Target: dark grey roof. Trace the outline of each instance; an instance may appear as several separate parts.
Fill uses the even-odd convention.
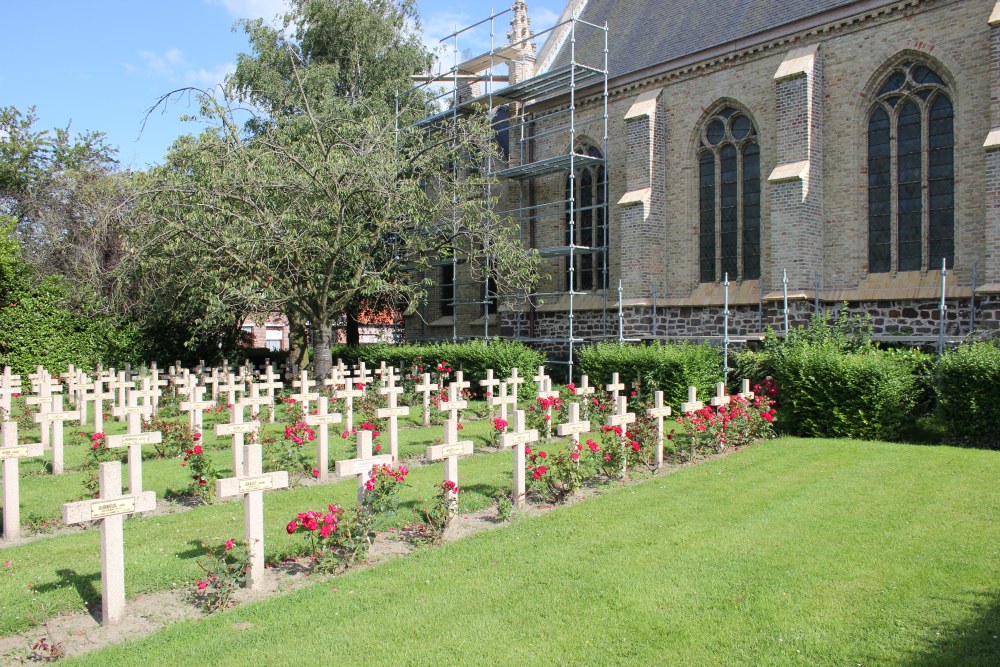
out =
[[[858,2],[858,0],[589,0],[580,18],[591,23],[602,25],[607,21],[609,29],[609,73],[612,78],[657,65]],[[576,40],[577,62],[596,66],[603,58],[603,32],[587,28],[578,24]],[[568,62],[570,45],[567,39],[553,66]]]

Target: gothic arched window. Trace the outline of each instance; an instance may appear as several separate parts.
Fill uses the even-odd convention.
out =
[[[576,154],[585,156],[574,170],[574,177],[566,180],[565,231],[565,246],[574,246],[572,265],[567,257],[565,286],[567,290],[580,291],[598,290],[606,288],[606,272],[605,259],[607,251],[607,208],[605,198],[605,169],[600,151],[596,147],[589,146],[577,149]]]
[[[868,118],[868,253],[869,273],[939,269],[942,257],[950,268],[954,261],[954,155],[953,107],[943,79],[926,65],[915,61],[906,61],[891,69],[875,96],[875,103]]]
[[[698,152],[699,214],[699,274],[701,282],[715,282],[727,274],[731,280],[749,280],[760,278],[760,222],[761,218],[760,151],[756,129],[749,116],[728,105],[711,116],[702,127]]]

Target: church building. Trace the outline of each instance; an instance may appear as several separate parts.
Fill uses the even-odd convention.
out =
[[[1000,327],[1000,3],[985,0],[569,0],[555,28],[533,35],[528,5],[520,0],[503,17],[505,44],[453,68],[466,82],[454,105],[461,111],[493,113],[507,163],[495,166],[501,212],[518,221],[525,246],[540,250],[544,278],[532,294],[498,295],[464,275],[461,264],[443,266],[428,306],[405,323],[407,339],[521,338],[564,357],[576,345],[592,340],[719,339],[727,300],[729,335],[749,340],[789,322],[804,323],[817,308],[869,313],[878,338],[918,343],[936,339],[944,285],[946,335],[952,339]]]

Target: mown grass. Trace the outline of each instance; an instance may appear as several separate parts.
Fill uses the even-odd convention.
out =
[[[289,595],[221,613],[203,621],[179,623],[153,635],[70,661],[84,665],[381,664],[430,664],[925,665],[983,665],[1000,663],[997,621],[1000,616],[999,458],[995,452],[846,441],[783,438],[539,516],[519,519],[513,525],[305,588]],[[237,508],[222,507],[174,518],[129,522],[127,569],[132,586],[153,579],[157,566],[172,573],[192,569],[176,552],[190,539],[221,539]],[[476,506],[509,469],[508,454],[470,458],[463,468],[465,509]],[[280,540],[279,508],[308,500],[311,489],[274,495],[268,507],[269,540]],[[82,546],[65,553],[47,553],[46,573]],[[96,558],[75,565],[82,574],[96,573]]]

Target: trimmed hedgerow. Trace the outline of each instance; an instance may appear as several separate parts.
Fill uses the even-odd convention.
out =
[[[905,420],[910,419],[916,400],[916,381],[910,366],[892,354],[875,350],[860,352],[845,352],[833,344],[804,344],[785,347],[780,353],[771,353],[769,363],[778,386],[780,430],[797,435],[815,437],[844,437],[864,439],[896,439]]]
[[[405,369],[423,366],[427,372],[433,372],[439,362],[444,362],[456,370],[462,370],[466,380],[472,383],[472,391],[477,394],[482,393],[478,381],[486,377],[486,370],[492,368],[497,377],[507,377],[513,368],[517,367],[521,376],[529,378],[534,375],[538,366],[545,363],[546,357],[541,353],[515,341],[493,340],[487,343],[481,340],[459,343],[445,343],[390,345],[377,344],[354,347],[336,345],[332,350],[333,359],[341,358],[346,364],[354,364],[363,359],[368,367],[377,366],[384,360],[387,365],[398,366]],[[527,385],[522,385],[522,391],[527,391]]]
[[[938,369],[938,395],[940,403],[940,417],[947,426],[946,438],[955,442],[1000,448],[1000,432],[997,427],[1000,422],[1000,402],[992,394],[992,389],[1000,385],[1000,349],[995,344],[978,342],[960,345],[957,349],[944,353]]]
[[[702,397],[714,395],[716,383],[721,380],[721,369],[722,359],[720,350],[706,344],[698,345],[687,343],[660,343],[638,346],[601,343],[579,351],[577,367],[579,373],[588,375],[591,384],[607,384],[611,379],[613,373],[618,371],[621,382],[640,381],[645,391],[664,390],[664,401],[672,405],[678,405],[687,400],[688,386],[697,386]]]

